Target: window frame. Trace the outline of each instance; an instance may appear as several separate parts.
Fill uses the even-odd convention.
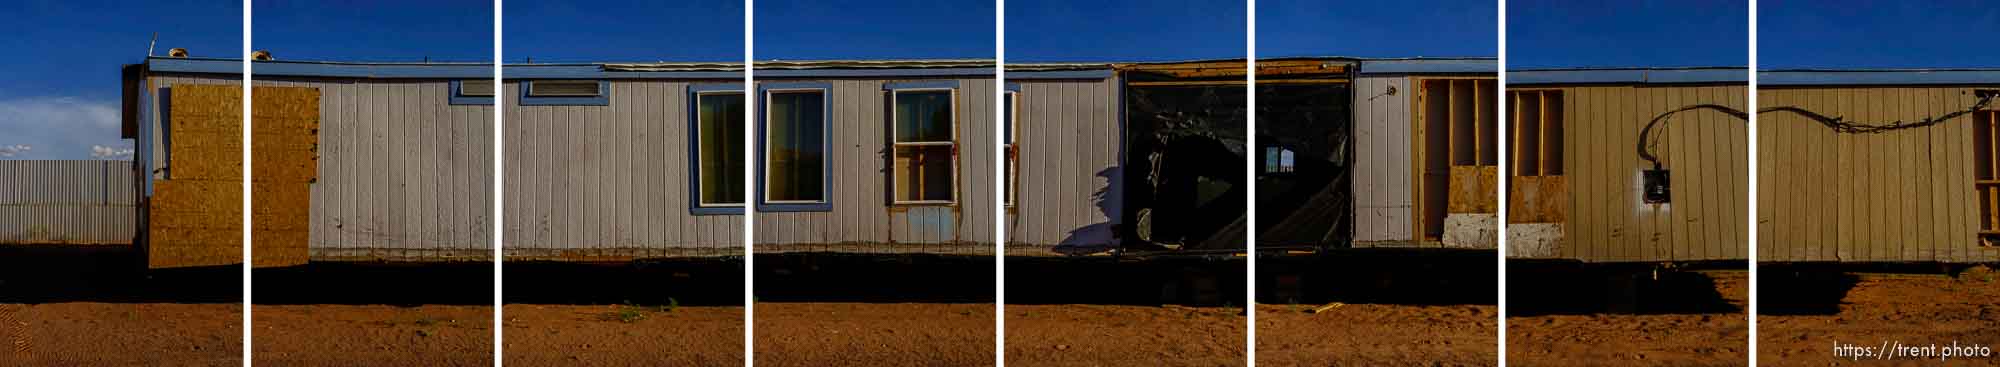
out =
[[[599,94],[593,97],[577,96],[532,96],[533,84],[538,80],[522,80],[518,83],[518,105],[523,106],[608,106],[610,97],[612,92],[608,80],[596,80],[599,85]],[[575,79],[547,79],[545,80],[576,81]]]
[[[688,186],[690,211],[691,215],[742,215],[748,204],[748,197],[737,203],[704,203],[702,192],[701,150],[700,139],[701,97],[709,95],[736,95],[745,99],[746,108],[751,107],[747,92],[741,83],[724,83],[720,84],[697,84],[688,86],[687,90],[688,100],[688,133],[689,145]]]
[[[892,167],[887,171],[890,176],[888,190],[892,205],[903,206],[942,205],[956,205],[959,197],[959,184],[960,178],[958,150],[960,110],[958,104],[959,97],[957,80],[948,81],[902,82],[884,83],[883,90],[889,93],[890,157],[892,162],[898,149],[905,147],[931,147],[940,146],[949,147],[951,154],[951,173],[950,198],[945,200],[905,200],[897,196],[898,181],[894,179],[899,167]],[[949,141],[902,142],[897,140],[900,135],[898,101],[900,94],[908,92],[937,92],[946,91],[949,97],[947,105],[951,111]]]
[[[831,108],[833,100],[831,82],[765,82],[757,85],[756,111],[759,123],[756,127],[757,144],[756,211],[761,212],[823,212],[832,210],[834,192],[832,175],[835,161],[831,142],[832,120]],[[769,200],[769,164],[770,148],[768,130],[771,120],[769,104],[773,93],[815,92],[821,95],[822,157],[822,200],[812,201],[787,200],[783,201]]]
[[[1019,83],[1007,83],[1003,92],[1003,104],[1001,108],[1006,109],[1005,120],[1000,122],[1005,124],[1003,140],[1006,175],[1003,190],[1003,206],[1010,209],[1017,207],[1020,182],[1020,174],[1018,162],[1020,154],[1019,132],[1021,128],[1020,120],[1021,90]]]
[[[475,96],[463,94],[462,82],[471,79],[456,79],[449,82],[450,94],[448,100],[448,105],[493,105],[495,96]],[[496,95],[499,90],[500,86],[496,85],[494,89]]]

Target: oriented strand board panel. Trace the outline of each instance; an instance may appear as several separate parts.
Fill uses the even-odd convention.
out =
[[[148,267],[168,268],[241,264],[242,234],[241,138],[240,133],[241,91],[238,87],[222,85],[180,84],[174,86],[165,94],[168,113],[168,179],[155,182],[147,218]]]
[[[253,138],[252,194],[253,218],[252,249],[253,267],[302,265],[308,261],[312,199],[310,186],[317,178],[317,135],[320,116],[320,95],[318,89],[302,87],[261,87],[254,87],[252,96]]]
[[[1569,196],[1566,177],[1562,176],[1513,176],[1510,181],[1508,196],[1509,202],[1508,223],[1565,223]]]
[[[1645,204],[1642,199],[1641,171],[1653,168],[1635,152],[1640,131],[1655,115],[1688,105],[1710,103],[1746,110],[1747,87],[1739,85],[1680,85],[1648,86],[1606,85],[1598,86],[1562,87],[1560,112],[1565,121],[1562,132],[1563,174],[1568,195],[1560,257],[1595,262],[1643,262],[1747,259],[1747,122],[1723,113],[1704,110],[1680,113],[1654,131],[1655,153],[1671,173],[1672,202],[1664,204]],[[1794,184],[1794,188],[1830,184],[1824,181],[1814,184]]]
[[[1777,112],[1759,114],[1759,211],[1756,215],[1759,238],[1759,262],[2000,262],[2000,247],[1985,246],[1978,240],[1980,200],[1975,185],[1977,169],[1974,115],[1966,115],[1929,127],[1872,134],[1841,134],[1796,114]],[[1974,91],[1999,87],[1882,86],[1878,87],[1792,87],[1759,89],[1760,107],[1793,106],[1853,121],[1878,124],[1896,120],[1913,121],[1967,109],[1977,101]]]
[[[1497,212],[1497,166],[1451,166],[1450,175],[1447,213],[1459,214],[1482,213],[1489,214]]]

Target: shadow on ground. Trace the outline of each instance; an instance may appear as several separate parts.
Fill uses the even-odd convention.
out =
[[[491,305],[493,284],[492,262],[411,263],[391,262],[315,262],[302,266],[254,269],[252,303],[260,305],[309,305],[313,304],[414,306],[421,305]]]
[[[1508,317],[1572,314],[1672,314],[1741,313],[1743,308],[1717,288],[1718,282],[1702,271],[1707,270],[1741,271],[1744,265],[1740,262],[1707,264],[1678,268],[1663,268],[1651,263],[1633,264],[1620,263],[1604,264],[1590,264],[1571,261],[1545,261],[1511,260],[1508,264]]]
[[[1301,254],[1262,253],[1258,259],[1257,299],[1260,304],[1324,304],[1333,302],[1354,303],[1428,305],[1491,305],[1496,303],[1495,251],[1489,250],[1396,249],[1359,249]]]
[[[782,254],[757,254],[755,260],[756,275],[754,292],[757,302],[851,302],[874,303],[992,303],[994,299],[994,260],[992,256],[911,254],[899,255],[817,253],[786,253]]]
[[[0,245],[0,303],[110,302],[115,303],[238,303],[241,299],[241,267],[236,265],[174,269],[145,269],[144,254],[132,246],[118,245]]]
[[[1195,306],[1241,306],[1244,302],[1245,258],[1226,254],[1197,256],[1053,257],[1010,257],[1006,259],[1007,304],[1082,304],[1159,306],[1165,304],[1175,304]]]
[[[503,298],[509,304],[614,304],[716,306],[741,306],[743,299],[743,264],[740,258],[699,258],[693,259],[649,260],[604,263],[532,262],[509,261],[504,264]]]

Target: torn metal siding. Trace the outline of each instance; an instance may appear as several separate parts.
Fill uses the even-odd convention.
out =
[[[313,260],[459,261],[491,258],[492,106],[449,105],[449,80],[438,80],[259,77],[256,86],[310,87],[320,91],[319,176],[311,186],[310,254]]]
[[[136,224],[138,213],[135,203],[137,199],[132,161],[93,160],[0,160],[0,244],[132,245],[137,231]]]
[[[607,106],[517,106],[520,82],[510,80],[499,90],[506,115],[504,247],[508,259],[568,260],[741,255],[743,215],[693,215],[689,205],[690,143],[688,86],[695,84],[728,83],[740,81],[611,80]]]
[[[758,82],[825,82],[831,85],[828,95],[828,150],[831,212],[756,212],[754,240],[757,252],[784,252],[807,251],[907,253],[991,253],[995,205],[993,179],[996,157],[991,154],[998,139],[993,134],[995,80],[988,78],[957,78],[957,114],[957,203],[953,205],[890,205],[888,192],[889,158],[889,92],[882,89],[886,83],[917,80],[851,79],[802,79],[762,80]]]
[[[1355,79],[1353,96],[1355,113],[1354,136],[1355,152],[1353,180],[1355,200],[1354,212],[1355,242],[1386,241],[1409,241],[1413,239],[1412,198],[1411,114],[1410,97],[1419,91],[1412,88],[1408,78],[1401,76],[1363,76]],[[1392,88],[1397,92],[1388,94]]]
[[[1757,214],[1760,262],[2000,262],[2000,248],[1983,246],[1978,239],[1980,200],[1975,188],[1974,115],[1962,116],[1931,127],[1867,134],[1840,134],[1795,113],[1776,112],[1759,114],[1759,210]],[[1918,85],[1905,78],[1902,86],[1825,85],[1759,88],[1759,107],[1794,106],[1830,116],[1876,124],[1897,120],[1910,121],[1964,110],[1975,103],[1974,90],[2000,89],[2000,79],[1986,87]],[[1841,73],[1857,79],[1865,74]]]
[[[1118,245],[1116,227],[1121,225],[1124,171],[1120,159],[1123,127],[1119,107],[1119,84],[1116,78],[1064,80],[1018,80],[1009,82],[1018,86],[1017,107],[1018,186],[1015,206],[1009,209],[1006,220],[1009,254],[1086,253],[1106,251]]]

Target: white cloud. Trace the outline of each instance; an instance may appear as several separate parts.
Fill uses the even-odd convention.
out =
[[[12,159],[87,159],[98,158],[96,147],[108,148],[111,154],[131,150],[132,142],[119,137],[120,109],[116,101],[95,101],[69,97],[29,97],[0,101],[0,147],[19,148],[0,156]]]
[[[32,150],[32,146],[17,144],[12,145],[0,146],[0,158],[9,157],[13,157],[19,154],[22,154]]]
[[[93,158],[97,159],[118,160],[131,160],[135,149],[127,148],[110,147],[98,145],[93,145],[91,154]]]

